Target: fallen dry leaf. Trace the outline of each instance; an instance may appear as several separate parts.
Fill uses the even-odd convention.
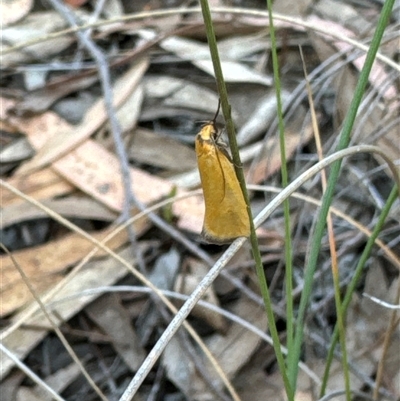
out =
[[[278,171],[281,165],[281,159],[279,149],[279,139],[277,135],[265,140],[263,150],[257,158],[253,162],[247,175],[247,183],[256,184],[262,182],[274,173]],[[285,138],[286,154],[287,160],[290,160],[291,158],[299,148],[309,142],[313,135],[313,128],[310,121],[307,126],[302,126],[301,123],[304,118],[304,110],[302,107],[298,107],[296,114],[285,126]]]
[[[76,218],[111,222],[115,220],[117,215],[101,204],[93,199],[83,196],[80,197],[72,195],[60,198],[42,200],[41,203],[48,208],[64,217],[72,219]],[[1,212],[0,229],[19,223],[30,220],[34,220],[40,218],[47,218],[48,214],[35,206],[27,202],[22,202],[4,207]]]
[[[211,60],[208,47],[204,44],[187,39],[178,37],[169,37],[161,42],[161,46],[166,50],[176,54],[182,58],[189,61],[202,70],[214,77],[214,71]],[[247,82],[256,83],[269,86],[272,82],[271,78],[248,67],[244,64],[223,59],[221,61],[221,65],[225,81],[230,83]]]
[[[193,292],[205,275],[207,274],[209,267],[195,260],[188,260],[189,270],[181,272],[177,277],[174,287],[174,291],[184,294],[189,295]],[[210,326],[222,334],[226,333],[228,327],[225,318],[218,313],[199,306],[195,306],[191,314],[205,322]],[[221,306],[213,288],[214,287],[209,287],[201,299],[215,306]],[[176,301],[174,302],[181,306],[183,302]]]
[[[226,335],[214,334],[208,337],[205,342],[220,364],[222,368],[229,378],[233,379],[238,372],[246,363],[257,348],[260,341],[259,336],[241,325],[237,323],[231,323]],[[239,316],[259,329],[263,331],[267,330],[267,320],[265,310],[262,306],[255,306],[254,302],[245,297],[241,297],[231,308],[227,308],[230,312]],[[211,369],[208,361],[203,362]]]
[[[164,75],[157,76],[145,77],[144,82],[145,97],[151,101],[152,107],[145,108],[141,117],[145,120],[171,116],[175,116],[182,109],[190,109],[194,113],[204,112],[208,115],[214,115],[218,102],[218,95],[213,91],[203,86],[197,84],[188,79],[186,80]],[[236,116],[235,111],[233,111],[233,116]],[[200,103],[198,99],[202,100]]]
[[[67,268],[71,267],[85,256],[94,248],[93,244],[86,240],[83,240],[81,235],[72,233],[59,240],[50,241],[43,245],[14,252],[14,257],[38,292],[41,293],[54,286],[62,279]],[[32,296],[21,277],[12,260],[6,254],[0,257],[1,274],[0,287],[2,303],[1,304],[0,316],[5,316],[32,300]],[[122,246],[127,240],[127,236],[126,231],[122,231],[106,244],[112,249],[116,249]],[[91,234],[97,239],[102,240],[110,231],[109,229],[103,232]],[[98,251],[97,257],[104,255],[104,251]]]
[[[128,151],[130,158],[137,162],[162,168],[168,171],[184,171],[196,168],[196,158],[193,149],[170,137],[170,136],[158,134],[148,130],[137,128],[133,134],[133,139],[130,147]],[[176,164],[176,155],[179,154],[180,162]]]
[[[18,21],[28,14],[31,9],[33,4],[33,0],[10,0],[6,1],[2,1],[0,4],[0,23],[3,29],[8,25],[16,23]]]
[[[13,26],[9,26],[2,30],[1,45],[0,45],[3,52],[18,44],[29,40],[38,39],[46,36],[53,32],[61,30],[67,27],[65,20],[55,11],[42,11],[29,14],[20,24]],[[2,67],[10,67],[14,65],[23,65],[35,60],[41,60],[58,53],[66,48],[75,41],[74,36],[64,36],[53,39],[44,41],[30,46],[26,49],[13,51],[2,55]],[[79,16],[84,21],[88,14],[79,11]]]
[[[59,77],[52,82],[48,83],[43,87],[29,92],[22,100],[22,101],[16,104],[14,110],[17,114],[34,113],[36,114],[47,110],[56,101],[69,94],[89,87],[98,80],[98,76],[91,76],[70,74],[59,79]]]
[[[52,300],[51,309],[56,317],[55,321],[60,324],[73,316],[94,299],[99,295],[95,294],[73,297],[70,296],[79,294],[85,290],[89,290],[101,286],[111,285],[127,274],[126,268],[117,261],[112,258],[108,258],[91,262],[60,290],[57,293]],[[51,328],[42,312],[37,313],[28,319],[24,319],[25,311],[13,317],[13,322],[23,319],[26,327],[13,330],[12,333],[2,338],[2,344],[10,350],[21,360],[47,335],[47,330],[37,330],[34,326],[43,327],[44,323],[48,328]],[[14,362],[8,358],[5,354],[0,354],[0,374],[3,378],[10,370],[14,366]],[[129,247],[123,251],[117,252],[121,257],[133,264],[135,263],[135,257],[132,249]],[[31,309],[38,310],[36,302],[32,303],[26,313]]]
[[[36,170],[56,160],[65,155],[88,138],[105,123],[108,118],[102,97],[87,113],[83,121],[78,127],[66,126],[64,130],[59,130],[55,131],[53,126],[51,126],[52,130],[51,135],[48,136],[46,142],[42,141],[44,136],[40,135],[39,144],[37,140],[39,132],[30,131],[29,139],[31,143],[38,151],[36,155],[30,162],[26,163],[20,168],[19,173],[24,175],[33,170]],[[147,68],[149,62],[145,59],[142,60],[130,68],[116,83],[113,92],[115,94],[114,105],[117,109],[125,102],[137,86],[139,81]]]
[[[91,319],[101,328],[103,332],[107,334],[113,346],[120,356],[133,372],[137,371],[146,356],[145,350],[140,345],[140,340],[133,329],[129,315],[115,294],[106,294],[97,299],[95,303],[89,305],[84,309]]]
[[[74,187],[64,179],[51,168],[45,168],[41,170],[23,177],[17,175],[13,176],[7,180],[7,183],[21,191],[25,194],[30,196],[37,200],[48,199],[58,196],[64,195],[73,191]],[[1,205],[4,207],[12,205],[20,204],[24,202],[21,198],[10,192],[2,190],[0,191]]]

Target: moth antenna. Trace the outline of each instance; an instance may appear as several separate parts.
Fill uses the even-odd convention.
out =
[[[218,116],[220,110],[221,102],[219,97],[218,101],[218,105],[216,113],[212,121],[213,121],[214,126],[216,122],[216,119]]]

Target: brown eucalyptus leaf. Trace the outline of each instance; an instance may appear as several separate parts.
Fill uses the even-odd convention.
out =
[[[55,212],[70,219],[76,218],[103,221],[114,221],[118,215],[93,199],[83,196],[80,197],[71,195],[66,197],[42,200],[41,203]],[[11,225],[30,220],[48,217],[48,214],[35,206],[27,202],[23,202],[7,206],[2,209],[2,217],[0,221],[0,229]]]
[[[17,175],[12,177],[7,180],[7,183],[13,186],[21,191],[25,194],[30,196],[37,200],[50,198],[67,194],[73,191],[73,186],[53,170],[50,168],[45,168],[41,170],[23,177]],[[0,193],[1,204],[4,207],[23,203],[24,201],[14,194],[3,189]]]
[[[99,286],[106,286],[111,285],[127,274],[126,268],[119,262],[111,258],[107,258],[88,263],[85,268],[78,273],[52,298],[51,308],[56,317],[55,321],[59,324],[68,320],[78,312],[85,306],[100,295],[96,293],[83,296],[79,294],[86,290],[90,290]],[[6,336],[2,338],[3,345],[16,355],[21,361],[47,334],[46,330],[37,330],[35,326],[42,327],[46,319],[42,312],[38,312],[28,319],[24,318],[26,310],[14,316],[14,322],[22,318],[27,327],[14,329]],[[14,362],[5,355],[1,353],[0,358],[0,375],[5,376],[10,370],[14,366]],[[131,263],[135,263],[135,258],[131,246],[122,251],[116,252],[123,258]],[[35,301],[33,302],[28,309],[37,311],[39,309]],[[144,243],[143,250],[147,247]]]
[[[190,271],[186,271],[179,274],[174,285],[174,291],[184,294],[189,295],[194,291],[203,278],[208,273],[209,268],[203,264],[194,260],[190,260]],[[226,320],[218,313],[198,305],[193,308],[192,315],[205,321],[210,326],[221,333],[225,333],[228,327]],[[216,306],[221,306],[213,288],[209,287],[202,298],[205,301]],[[180,306],[183,302],[176,301]]]
[[[69,127],[62,131],[53,131],[51,137],[44,146],[38,146],[33,135],[29,136],[30,141],[35,148],[40,149],[35,157],[29,162],[24,164],[19,171],[20,174],[25,174],[44,166],[65,155],[88,138],[107,121],[107,115],[102,97],[87,113],[82,123],[77,127]],[[148,65],[147,60],[143,59],[132,66],[116,83],[113,89],[115,94],[114,105],[117,109],[125,102],[136,88]]]
[[[246,363],[256,349],[260,341],[259,336],[241,325],[237,323],[231,323],[227,332],[225,335],[217,334],[213,334],[206,339],[206,343],[213,355],[214,355],[229,378],[233,378]],[[254,306],[254,302],[245,297],[241,297],[229,312],[236,314],[261,330],[265,331],[267,327],[267,322],[265,310],[262,306]],[[209,366],[209,362],[205,361],[205,365]]]
[[[13,252],[13,256],[22,268],[37,292],[42,293],[57,284],[64,276],[66,270],[71,266],[75,264],[93,249],[94,245],[87,240],[83,240],[81,235],[74,233],[68,235],[61,239],[50,241],[43,245],[36,247]],[[9,314],[33,299],[33,298],[25,283],[16,269],[13,262],[7,254],[0,256],[0,272],[1,276],[0,285],[0,293],[2,301],[1,305],[0,316],[4,316]],[[127,240],[127,235],[125,231],[122,231],[106,244],[111,248],[115,250],[123,245]],[[91,234],[98,240],[102,240],[111,231],[108,229],[103,232]],[[104,251],[98,251],[97,257],[104,255]]]
[[[162,135],[148,130],[137,128],[133,134],[133,139],[129,151],[129,156],[137,162],[162,168],[171,171],[183,171],[196,168],[196,158],[193,149],[166,135]],[[179,159],[175,156],[179,154]]]
[[[67,24],[62,16],[55,11],[42,11],[29,14],[24,20],[15,25],[9,26],[2,30],[2,35],[0,47],[3,51],[12,48],[12,46],[28,41],[45,37],[53,32],[67,28]],[[2,63],[2,67],[11,66],[17,64],[26,64],[34,60],[42,60],[48,57],[59,53],[76,40],[73,36],[64,35],[56,38],[32,45],[27,48],[3,54]],[[80,16],[84,21],[87,14],[80,12]]]
[[[115,294],[107,294],[100,297],[86,308],[86,311],[94,322],[101,328],[103,332],[107,334],[113,346],[120,356],[133,372],[137,371],[146,356],[144,349],[140,345],[140,341],[136,333],[133,329],[129,315],[126,310],[121,304],[120,301]]]

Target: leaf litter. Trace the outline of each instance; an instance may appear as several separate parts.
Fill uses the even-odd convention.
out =
[[[69,27],[57,12],[29,2],[14,1],[4,10],[1,44],[4,53],[1,103],[2,149],[0,156],[2,179],[99,238],[111,231],[124,207],[123,182],[94,63],[79,45],[74,35],[66,34],[13,51],[12,47]],[[90,4],[77,5],[75,12],[83,23],[113,19],[109,24],[90,30],[91,37],[101,48],[111,65],[112,84],[116,113],[129,159],[132,189],[137,199],[148,206],[171,197],[173,192],[186,197],[173,202],[173,218],[167,221],[216,260],[222,249],[204,245],[199,238],[204,210],[202,195],[188,193],[200,185],[193,149],[194,137],[203,122],[212,118],[218,101],[203,25],[198,14],[190,13],[151,18],[152,13],[164,7],[159,2],[134,11],[148,11],[148,17],[132,21],[117,21],[133,10],[126,0],[114,0],[96,12]],[[138,284],[111,256],[99,252],[76,273],[70,273],[94,246],[48,219],[47,214],[3,188],[1,192],[2,238],[41,295],[60,288],[46,304],[108,398],[117,399],[169,321],[164,308],[146,295],[124,293],[81,295],[97,288],[119,284]],[[278,19],[276,24],[286,118],[285,129],[289,174],[293,179],[317,160],[302,70],[299,66],[298,43],[305,52],[325,154],[332,150],[356,85],[364,54],[347,41],[323,35],[323,29],[365,44],[366,26],[373,27],[379,11],[375,6],[341,5],[325,0],[314,5],[296,7],[284,0],[275,11],[304,21],[305,26]],[[280,163],[269,39],[263,5],[254,3],[260,14],[215,14],[217,36],[248,184],[254,183],[280,186]],[[380,384],[380,399],[394,400],[399,397],[398,324],[384,344],[391,314],[361,295],[362,291],[393,304],[398,303],[398,269],[376,249],[350,306],[347,321],[347,342],[353,390],[373,393],[373,381],[382,365],[385,379]],[[2,343],[66,399],[97,399],[55,337],[7,255],[1,255]],[[242,399],[286,399],[271,345],[242,325],[198,304],[189,319],[221,366]],[[206,273],[207,267],[197,254],[189,255],[169,233],[153,225],[151,218],[134,223],[137,241],[133,246],[124,230],[107,245],[132,263],[144,264],[147,275],[159,288],[189,295]],[[156,391],[158,399],[206,400],[229,399],[222,381],[203,354],[181,329],[171,342],[139,393],[144,400]],[[400,143],[398,139],[398,72],[392,62],[396,55],[390,35],[374,68],[352,137],[353,144],[378,144],[394,161],[400,160]],[[335,316],[327,246],[322,246],[321,265],[307,325],[304,363],[315,373],[301,371],[296,392],[297,400],[316,400]],[[391,186],[391,176],[381,159],[365,156],[344,161],[344,171],[338,184],[336,206],[366,226],[372,226]],[[206,294],[204,301],[231,312],[264,333],[268,328],[253,269],[251,255],[247,246]],[[271,281],[277,319],[286,320],[282,305],[284,270],[282,219],[279,209],[258,231],[266,275]],[[300,288],[315,207],[293,200],[291,212],[294,239],[295,285]],[[343,289],[350,279],[366,238],[337,218],[335,226]],[[2,354],[0,392],[16,399],[49,399],[44,389],[21,378],[12,361]],[[384,228],[382,238],[399,258],[399,216],[392,212]],[[341,361],[334,361],[328,385],[329,391],[344,389]],[[254,212],[265,205],[273,194],[252,192]],[[306,185],[307,194],[321,199],[319,176]],[[79,107],[78,96],[85,91],[93,103]],[[20,7],[19,15],[12,15],[12,3]],[[58,358],[43,358],[47,351]],[[222,1],[212,7],[226,6]]]

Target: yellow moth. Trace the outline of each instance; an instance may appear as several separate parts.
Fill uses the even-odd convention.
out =
[[[248,237],[250,234],[250,227],[246,204],[235,171],[231,158],[227,151],[225,144],[219,140],[219,135],[215,125],[215,118],[214,121],[206,123],[196,137],[195,143],[195,147],[205,203],[205,214],[202,232],[202,236],[207,242],[217,244],[229,243],[239,237]]]

